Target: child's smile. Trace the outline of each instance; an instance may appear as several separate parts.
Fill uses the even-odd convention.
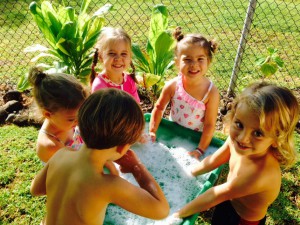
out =
[[[122,40],[117,40],[119,41],[110,43],[104,51],[100,59],[103,61],[104,71],[108,76],[113,75],[122,75],[123,72],[130,66],[131,58],[131,52],[129,44],[126,41]]]
[[[180,50],[180,56],[177,60],[177,64],[179,67],[180,72],[184,75],[193,77],[198,75],[202,75],[202,76],[207,72],[208,68],[209,62],[204,49],[203,48],[203,47],[196,45],[191,46],[193,47],[182,47]]]
[[[271,137],[271,134],[266,131],[263,131],[260,125],[259,117],[257,115],[248,105],[244,103],[240,103],[237,107],[230,129],[230,136],[234,144],[236,151],[241,154],[251,156],[249,155],[258,156],[266,154],[270,147],[275,143],[275,139]]]

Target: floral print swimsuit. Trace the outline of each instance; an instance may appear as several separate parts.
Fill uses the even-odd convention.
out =
[[[211,81],[207,92],[201,101],[196,99],[187,93],[184,89],[182,81],[182,75],[179,75],[177,81],[175,93],[171,101],[171,106],[170,119],[180,125],[196,131],[203,131],[203,125],[206,107],[204,103],[210,92],[213,85]]]

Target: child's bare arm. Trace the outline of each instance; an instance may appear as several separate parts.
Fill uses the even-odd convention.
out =
[[[220,203],[229,199],[226,193],[226,184],[222,184],[211,188],[207,190],[207,191],[196,198],[187,204],[174,214],[175,217],[183,218],[194,214],[200,212],[210,209],[210,208],[215,206]]]
[[[46,163],[58,150],[64,147],[65,146],[61,143],[56,143],[48,138],[46,138],[42,136],[41,138],[40,136],[37,142],[37,154],[40,160]]]
[[[48,162],[38,173],[33,180],[31,184],[30,191],[33,196],[39,196],[46,195],[46,180],[48,168]]]
[[[149,124],[149,134],[153,142],[156,138],[156,132],[158,128],[160,123],[163,116],[163,114],[167,105],[170,101],[172,97],[174,94],[174,82],[170,82],[166,84],[161,93],[159,98],[155,104],[153,109],[151,118]]]
[[[127,173],[132,173],[140,187],[141,187],[146,190],[153,196],[157,199],[161,199],[160,198],[159,194],[161,194],[160,189],[157,184],[154,178],[153,177],[146,168],[139,160],[135,154],[132,150],[128,150],[128,152],[120,159],[116,161],[120,166],[122,172]]]
[[[139,160],[133,151],[129,150],[122,158],[116,161],[120,166],[121,172],[128,173],[132,173],[140,187],[145,190],[148,194],[139,191],[139,195],[135,190],[135,198],[143,202],[144,205],[148,203],[148,207],[143,207],[136,208],[132,211],[136,211],[140,215],[150,218],[159,219],[165,218],[169,212],[169,205],[165,197],[163,192],[158,184],[154,178],[143,164]],[[130,202],[129,198],[127,202]]]
[[[174,214],[174,217],[179,217],[181,218],[189,216],[198,212],[201,212],[209,209],[224,201],[244,198],[243,202],[245,203],[247,201],[253,202],[253,199],[259,199],[258,196],[260,192],[264,196],[266,195],[265,188],[269,188],[269,184],[261,184],[261,179],[257,179],[258,171],[250,169],[250,172],[246,169],[244,173],[231,179],[220,185],[215,186],[209,189],[204,193],[199,196],[187,204]]]
[[[202,135],[198,145],[198,149],[199,148],[205,151],[208,147],[212,139],[215,129],[218,113],[218,108],[220,99],[218,90],[214,85],[210,93],[208,101],[206,104],[206,109]]]
[[[209,172],[223,164],[229,161],[230,156],[229,143],[229,139],[226,140],[226,141],[216,152],[209,156],[203,159],[197,166],[192,169],[191,173],[195,176],[196,176]]]

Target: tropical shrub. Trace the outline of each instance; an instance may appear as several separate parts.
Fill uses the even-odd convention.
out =
[[[153,7],[150,23],[149,33],[147,38],[147,42],[145,50],[142,50],[139,44],[133,43],[132,47],[133,55],[133,63],[136,67],[138,80],[141,80],[140,85],[144,87],[152,92],[153,97],[157,98],[164,84],[166,72],[171,69],[174,64],[174,55],[173,50],[175,45],[175,41],[172,37],[171,33],[168,29],[168,13],[167,9],[164,5],[160,4]]]
[[[50,1],[43,1],[40,5],[33,1],[29,6],[30,12],[40,31],[41,31],[49,46],[47,47],[37,44],[28,47],[23,51],[28,52],[38,52],[38,55],[31,59],[32,64],[43,60],[43,63],[37,64],[36,66],[42,67],[48,72],[63,72],[74,75],[84,83],[86,83],[87,78],[91,71],[91,66],[93,58],[92,54],[93,48],[99,36],[104,23],[104,19],[103,14],[107,12],[112,8],[112,4],[106,4],[90,16],[86,12],[91,0],[83,0],[79,14],[77,15],[73,7],[60,5],[54,7]],[[29,84],[27,78],[27,74],[24,74],[20,79],[18,85],[18,90],[24,90],[28,88]]]

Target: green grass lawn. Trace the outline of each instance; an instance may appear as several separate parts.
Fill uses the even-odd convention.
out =
[[[43,167],[35,152],[35,145],[38,132],[38,129],[34,127],[18,127],[14,125],[5,125],[0,128],[0,188],[0,224],[3,225],[11,224],[18,225],[39,224],[45,213],[45,197],[32,197],[29,190],[31,181],[37,172]],[[276,201],[271,206],[268,211],[267,220],[267,225],[295,225],[300,223],[299,202],[299,188],[300,160],[297,165],[287,171],[283,172],[282,185],[281,191]],[[212,210],[201,213],[196,223],[198,225],[203,224],[207,225],[210,224],[210,218]],[[219,182],[224,181],[226,174],[226,166],[220,177]],[[295,134],[297,143],[296,148],[299,149],[300,143],[300,134]],[[216,138],[225,139],[225,136],[220,133],[216,133]]]

